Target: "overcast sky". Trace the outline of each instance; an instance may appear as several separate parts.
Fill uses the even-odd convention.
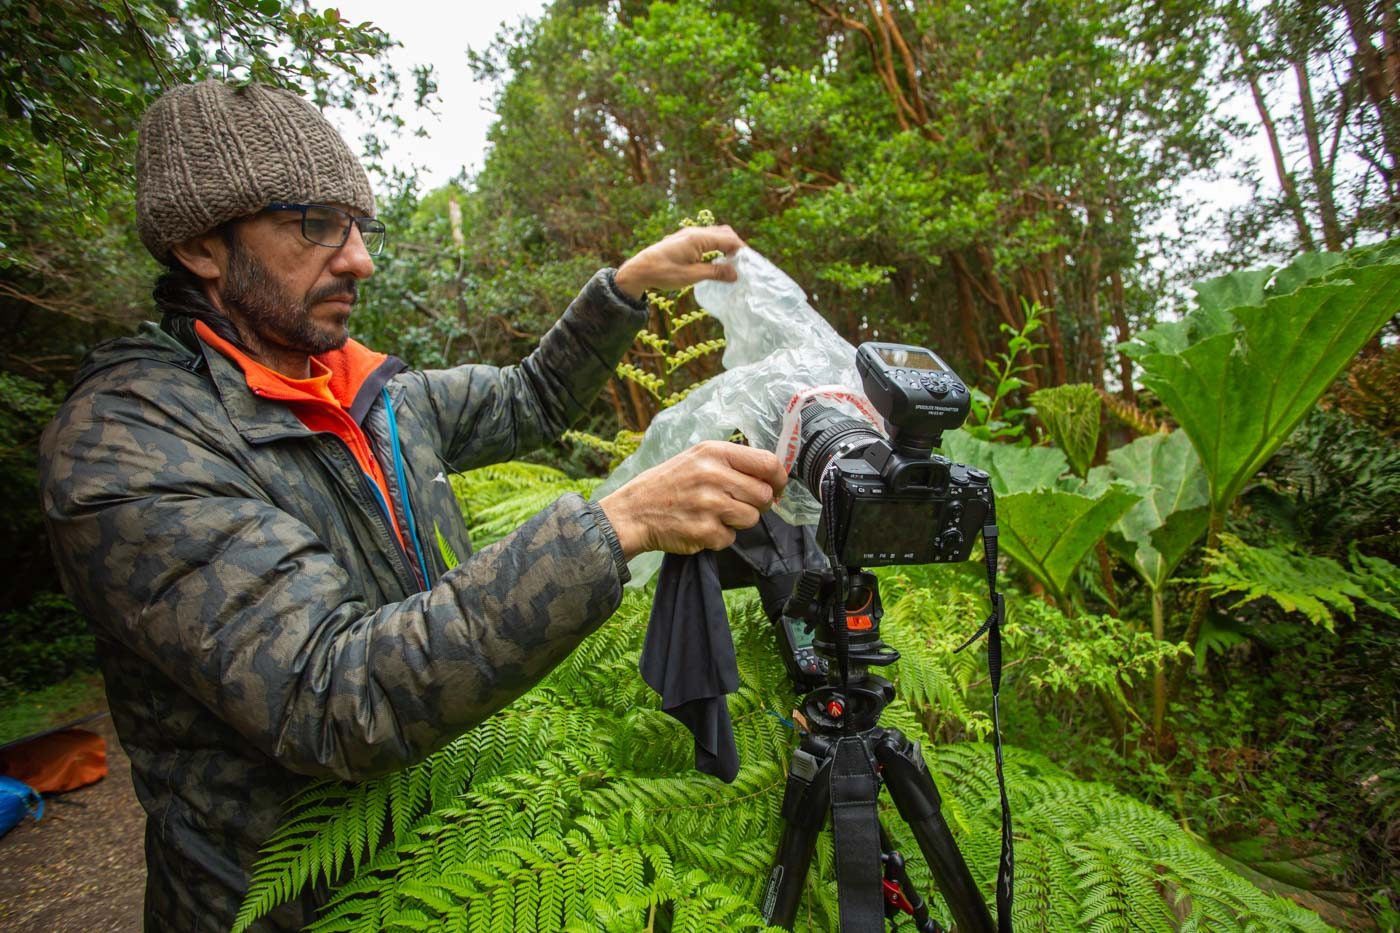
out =
[[[409,130],[421,125],[431,134],[425,139],[407,133],[389,143],[389,159],[399,166],[416,165],[422,168],[423,192],[442,185],[465,166],[470,174],[481,167],[487,131],[494,116],[490,110],[491,85],[474,82],[465,57],[468,47],[484,51],[504,23],[514,24],[524,17],[538,17],[546,5],[545,0],[494,0],[490,3],[431,0],[329,0],[347,20],[357,23],[370,20],[403,45],[389,56],[411,91],[411,67],[423,64],[433,64],[439,88],[438,116],[409,110],[402,114],[409,122]],[[358,138],[352,127],[342,126],[348,138]]]

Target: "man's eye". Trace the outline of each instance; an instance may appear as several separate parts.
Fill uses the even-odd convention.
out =
[[[308,216],[305,220],[303,228],[305,234],[314,240],[333,238],[338,232],[336,223],[330,220]]]

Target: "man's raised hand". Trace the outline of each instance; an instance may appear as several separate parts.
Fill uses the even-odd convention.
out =
[[[615,280],[617,288],[633,300],[640,299],[647,289],[674,290],[708,279],[734,281],[736,274],[733,266],[706,261],[703,256],[718,251],[730,256],[745,244],[730,227],[721,225],[685,228],[644,249],[628,260],[616,271]]]

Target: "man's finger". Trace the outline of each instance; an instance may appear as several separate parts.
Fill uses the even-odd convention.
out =
[[[728,491],[731,498],[761,511],[766,510],[773,504],[774,492],[768,482],[735,470]]]
[[[697,281],[707,279],[730,282],[736,281],[738,274],[733,264],[713,262],[706,262],[692,265],[686,268],[686,273]]]
[[[703,252],[719,250],[729,256],[747,244],[728,226],[721,226],[687,228],[695,232],[694,235]]]
[[[739,471],[764,481],[773,489],[775,495],[780,494],[786,486],[787,477],[778,458],[768,451],[736,444],[725,443],[722,449],[729,465]]]

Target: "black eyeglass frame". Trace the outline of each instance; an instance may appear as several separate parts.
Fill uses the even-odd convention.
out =
[[[300,213],[301,217],[300,227],[303,238],[312,244],[334,249],[342,248],[348,240],[351,225],[357,227],[365,241],[367,252],[373,256],[381,255],[387,239],[387,228],[383,222],[373,217],[351,215],[348,211],[331,205],[310,203],[270,202],[264,210],[295,212]],[[316,239],[308,233],[306,226],[308,211],[313,209],[331,211],[349,220],[350,223],[343,225],[339,243],[331,243]],[[370,234],[379,234],[377,246],[371,247]]]

